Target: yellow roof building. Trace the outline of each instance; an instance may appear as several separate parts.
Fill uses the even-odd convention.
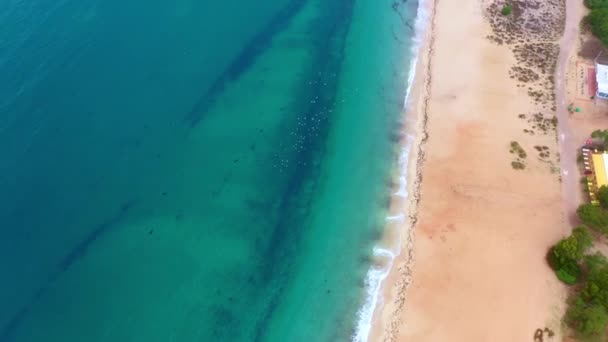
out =
[[[604,185],[608,186],[607,169],[608,171],[608,153],[604,152],[605,153],[592,153],[592,157],[594,172],[596,183],[597,188],[598,188]]]

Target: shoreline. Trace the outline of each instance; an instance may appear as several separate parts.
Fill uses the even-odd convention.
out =
[[[373,340],[376,334],[378,317],[382,312],[386,296],[388,275],[397,267],[403,276],[403,281],[400,285],[400,292],[404,294],[411,281],[409,277],[411,267],[414,261],[414,231],[417,218],[418,204],[420,200],[420,186],[422,178],[422,168],[424,161],[424,145],[428,137],[426,129],[426,110],[429,99],[431,68],[430,58],[432,50],[436,3],[440,0],[420,0],[415,21],[416,33],[413,39],[415,43],[412,48],[407,90],[405,95],[402,115],[403,119],[403,132],[399,147],[398,161],[393,178],[397,180],[391,192],[391,202],[383,236],[374,249],[374,258],[385,258],[389,260],[387,267],[380,269],[370,268],[366,282],[366,288],[369,288],[370,273],[380,271],[382,275],[374,286],[375,292],[367,295],[372,297],[372,306],[366,308],[367,300],[360,311],[370,310],[368,320],[359,319],[353,341],[364,341]],[[408,255],[406,265],[396,265],[397,258],[404,254]],[[399,241],[396,253],[382,246],[393,244],[395,239]],[[405,303],[404,299],[395,310],[401,311]],[[387,244],[381,243],[388,240]],[[362,324],[367,326],[362,329]]]
[[[404,231],[401,241],[400,255],[404,254],[403,262],[393,265],[392,273],[395,269],[398,273],[398,279],[395,285],[386,284],[382,289],[384,293],[383,298],[390,298],[388,292],[393,286],[396,290],[398,296],[390,305],[390,311],[384,312],[383,307],[377,307],[374,315],[377,322],[385,322],[384,327],[377,325],[373,331],[372,340],[377,340],[380,335],[383,341],[395,341],[400,321],[400,316],[406,307],[406,294],[412,282],[412,269],[415,263],[415,252],[414,248],[416,227],[421,196],[421,189],[425,156],[425,147],[429,134],[427,129],[428,113],[432,82],[432,64],[435,40],[436,13],[439,0],[426,0],[418,4],[429,14],[424,29],[418,52],[418,64],[415,69],[409,103],[405,103],[403,115],[412,125],[405,125],[406,136],[413,136],[412,147],[408,164],[409,168],[406,183],[408,188],[405,206],[406,217],[401,227]],[[390,209],[394,211],[393,204],[399,206],[399,200],[394,198]]]
[[[395,193],[391,201],[391,215],[404,206],[406,215],[399,223],[403,232],[401,238],[401,249],[389,272],[388,276],[381,286],[382,298],[385,302],[379,301],[374,312],[369,340],[394,341],[408,341],[415,337],[425,336],[425,340],[433,340],[452,337],[447,331],[436,333],[431,337],[426,333],[420,336],[420,327],[428,324],[422,324],[420,319],[404,319],[403,315],[410,316],[405,310],[407,301],[408,311],[427,310],[424,306],[417,305],[414,309],[410,310],[410,303],[412,281],[418,282],[419,278],[414,276],[416,269],[422,267],[414,260],[423,248],[426,255],[431,248],[428,244],[435,244],[439,242],[432,242],[424,237],[426,246],[421,247],[418,241],[414,246],[414,238],[418,236],[420,222],[430,218],[419,216],[423,214],[428,214],[429,208],[421,208],[423,184],[425,191],[429,184],[423,182],[423,170],[427,168],[427,149],[437,151],[431,146],[427,146],[429,137],[435,135],[430,133],[428,126],[430,105],[435,104],[431,98],[431,92],[434,86],[432,77],[438,73],[434,68],[437,28],[437,20],[440,4],[439,0],[430,0],[424,2],[431,14],[418,53],[419,58],[412,89],[410,102],[405,105],[404,116],[407,123],[414,121],[413,125],[406,124],[404,131],[406,137],[414,135],[411,153],[409,157],[409,167],[407,181],[408,195],[405,205],[402,197]],[[537,302],[552,308],[546,311],[534,310],[539,312],[531,316],[527,322],[522,320],[521,326],[531,325],[530,320],[537,322],[543,315],[547,325],[555,324],[554,319],[545,315],[554,316],[553,310],[561,311],[560,303],[550,300],[545,296]],[[535,261],[534,270],[541,273],[535,280],[549,283],[547,291],[559,297],[564,295],[554,279],[548,267],[539,269],[538,263],[542,264],[544,259],[540,257]],[[531,184],[542,182],[548,190],[556,180],[551,180],[549,175],[541,177],[536,175],[527,177]],[[551,242],[554,237],[548,239],[537,237],[538,243],[544,246]],[[542,249],[536,250],[528,249],[526,253],[531,254],[543,254],[547,250]],[[559,236],[564,229],[555,229],[551,235]],[[439,266],[439,270],[423,273],[433,273],[435,277],[441,278]],[[508,81],[508,72],[496,77]],[[529,103],[518,107],[530,109],[536,107]],[[386,231],[393,229],[393,225],[389,222]],[[548,230],[550,225],[546,224],[543,229]],[[487,26],[486,18],[482,18],[483,23]],[[496,102],[506,101],[497,97]],[[486,1],[478,1],[482,7]],[[556,220],[552,220],[556,225],[561,226]],[[443,20],[441,25],[449,26]],[[409,330],[405,336],[402,330]],[[442,243],[446,242],[442,233]],[[423,331],[431,329],[428,325]],[[539,293],[540,287],[533,292]],[[501,50],[495,46],[492,50]],[[450,298],[457,302],[459,298]],[[479,40],[479,36],[470,39],[475,39]],[[465,123],[471,120],[467,117]],[[424,283],[428,286],[428,279]],[[486,80],[479,76],[481,81]],[[415,312],[418,317],[421,313]],[[516,336],[523,335],[518,332]],[[554,198],[552,193],[549,198]],[[559,190],[560,186],[554,186]],[[535,169],[539,168],[534,164]]]

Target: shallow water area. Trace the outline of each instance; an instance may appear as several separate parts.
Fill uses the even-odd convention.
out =
[[[0,195],[0,272],[6,281],[0,286],[0,341],[270,341],[347,341],[356,333],[359,309],[366,299],[365,277],[374,257],[374,246],[383,232],[390,193],[391,170],[397,163],[399,122],[408,75],[408,61],[416,4],[365,0],[286,0],[246,3],[233,1],[123,2],[27,0],[0,4],[0,18],[7,28],[0,37],[0,71],[9,81],[0,86],[0,185],[4,190]]]

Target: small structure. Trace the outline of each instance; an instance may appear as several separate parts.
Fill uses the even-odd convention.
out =
[[[608,99],[608,57],[601,53],[595,58],[596,75],[596,79],[597,89],[595,94],[596,98],[604,99]]]

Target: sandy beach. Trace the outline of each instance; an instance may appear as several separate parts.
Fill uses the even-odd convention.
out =
[[[402,249],[385,283],[383,303],[377,308],[371,335],[372,341],[532,341],[536,329],[549,328],[557,334],[548,340],[559,340],[566,292],[544,260],[549,247],[569,232],[568,214],[562,196],[556,112],[553,78],[564,21],[565,4],[561,1],[547,1],[529,6],[515,1],[513,22],[500,16],[502,4],[473,0],[454,1],[438,0],[427,5],[434,15],[421,50],[408,110],[408,134],[414,134],[418,149],[411,154],[408,204],[393,200],[393,211],[407,205],[408,221],[400,223],[404,230],[414,229],[402,235]],[[517,22],[529,22],[526,28]]]

